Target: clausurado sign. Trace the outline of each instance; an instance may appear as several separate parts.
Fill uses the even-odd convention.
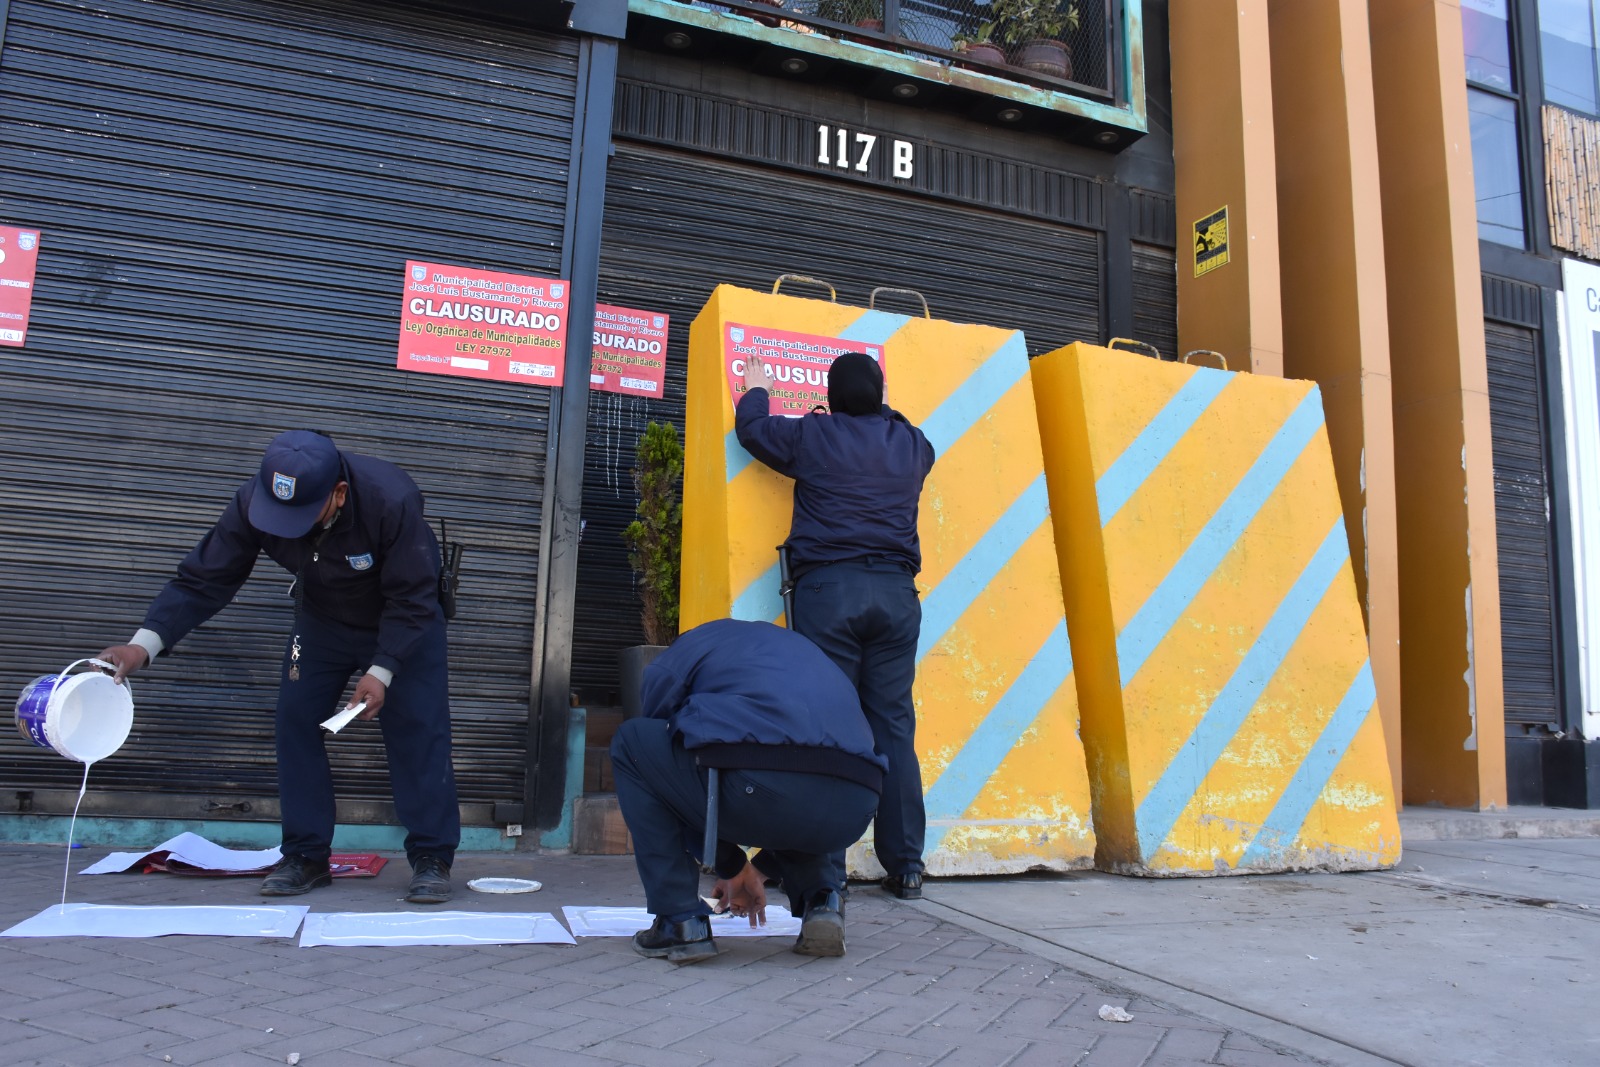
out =
[[[39,231],[0,226],[0,346],[20,347],[25,343],[35,276],[39,239]]]
[[[407,261],[399,340],[398,369],[554,387],[563,384],[564,354],[570,287],[567,281],[417,261]]]
[[[590,381],[591,389],[659,399],[663,397],[669,317],[663,314],[599,304],[596,308],[593,336]]]
[[[838,356],[851,352],[864,354],[875,360],[887,376],[882,345],[729,322],[724,325],[724,364],[732,400],[735,406],[745,390],[744,379],[746,361],[750,356],[760,357],[774,383],[770,391],[769,412],[774,415],[801,417],[815,409],[827,410],[827,381],[829,367]]]

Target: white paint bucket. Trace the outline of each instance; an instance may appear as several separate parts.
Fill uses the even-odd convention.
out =
[[[97,669],[75,674],[70,672],[83,665],[114,671],[114,666],[93,658],[74,662],[59,674],[41,676],[26,685],[15,707],[18,732],[36,746],[49,748],[70,759],[90,765],[115,753],[129,736],[133,719],[133,704],[130,687]]]

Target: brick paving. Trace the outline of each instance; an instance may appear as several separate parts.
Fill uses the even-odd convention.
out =
[[[1138,998],[1018,948],[1000,944],[866,887],[856,887],[849,903],[846,958],[816,959],[793,954],[788,939],[723,939],[719,957],[687,968],[637,957],[623,938],[580,939],[578,946],[298,948],[293,940],[209,937],[0,939],[0,1061],[10,1066],[162,1064],[228,1066],[283,1064],[296,1051],[303,1067],[392,1064],[426,1067],[521,1064],[543,1067],[685,1067],[724,1062],[791,1067],[1032,1067],[1261,1067],[1314,1062],[1237,1032]],[[462,854],[454,909],[552,912],[562,904],[642,904],[631,858],[525,854]],[[162,875],[72,877],[69,901],[134,904],[257,904],[256,879],[204,879]],[[60,899],[61,848],[0,846],[10,890],[0,904],[0,929],[32,915]],[[342,880],[297,900],[317,911],[426,910],[403,904],[406,865],[400,859],[375,880]],[[540,878],[545,890],[522,896],[479,895],[465,890],[466,878],[497,875]],[[1125,1007],[1133,1023],[1105,1023],[1095,1015],[1102,1003]],[[75,850],[75,870],[108,850]]]

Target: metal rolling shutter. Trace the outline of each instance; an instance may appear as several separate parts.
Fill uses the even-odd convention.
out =
[[[591,454],[585,488],[573,678],[585,701],[609,702],[616,683],[616,651],[641,642],[638,612],[620,533],[631,517],[635,499],[630,479],[634,444],[646,421],[669,419],[682,430],[689,325],[715,285],[724,282],[766,291],[781,273],[803,273],[834,283],[842,303],[863,304],[875,286],[906,287],[923,293],[937,318],[1022,328],[1035,355],[1077,339],[1100,339],[1100,234],[1045,221],[654,146],[619,143],[610,166],[599,293],[603,301],[672,315],[665,400],[593,395],[588,441]],[[900,312],[913,310],[903,297],[889,307]]]
[[[1135,243],[1132,253],[1135,338],[1157,347],[1164,359],[1179,359],[1176,322],[1176,278],[1175,255],[1173,249]]]
[[[490,803],[524,799],[537,556],[550,397],[546,390],[404,373],[394,368],[403,261],[408,257],[553,276],[559,271],[577,62],[573,40],[405,5],[350,2],[183,2],[11,0],[0,67],[0,219],[42,229],[40,269],[27,347],[0,350],[7,416],[0,428],[0,580],[8,607],[0,616],[0,689],[15,694],[28,679],[129,636],[148,602],[281,428],[325,428],[345,449],[390,459],[409,469],[455,537],[468,543],[461,610],[450,631],[457,774],[467,820],[487,823]],[[190,817],[277,814],[272,722],[277,662],[291,623],[286,574],[264,559],[236,602],[136,682],[136,733],[118,755],[95,769],[86,811]],[[377,729],[348,731],[331,744],[342,821],[387,821],[388,782]],[[59,810],[76,795],[76,769],[9,732],[0,750],[0,778],[35,794],[34,810]]]
[[[1546,450],[1536,330],[1493,322],[1485,322],[1491,406],[1505,703],[1507,724],[1546,724],[1556,728],[1560,717],[1556,673]]]

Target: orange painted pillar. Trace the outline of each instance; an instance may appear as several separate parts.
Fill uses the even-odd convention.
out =
[[[1275,131],[1285,376],[1319,382],[1358,592],[1369,633],[1372,667],[1396,795],[1401,789],[1401,648],[1392,397],[1377,139],[1366,0],[1269,0],[1273,108],[1277,120]]]
[[[1267,0],[1183,0],[1170,8],[1178,245],[1178,333],[1180,350],[1209,349],[1225,353],[1232,369],[1281,376],[1283,365],[1283,335],[1279,292],[1278,221]]]
[[[1485,809],[1506,804],[1501,646],[1490,422],[1473,179],[1460,12],[1456,0],[1384,0],[1369,7],[1378,144],[1392,365],[1401,623],[1404,800]]]

